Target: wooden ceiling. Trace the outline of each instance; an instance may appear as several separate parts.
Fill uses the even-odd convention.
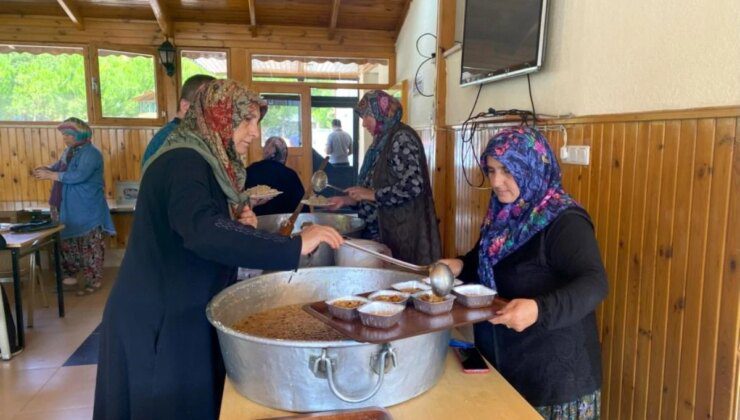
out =
[[[357,29],[386,31],[398,34],[409,7],[411,0],[3,0],[0,13],[27,16],[67,16],[79,29],[83,29],[85,18],[97,18],[123,20],[156,20],[164,33],[172,34],[172,26],[180,22],[192,22],[238,24],[245,24],[254,32],[262,25],[311,27],[328,29],[330,38],[336,29]]]

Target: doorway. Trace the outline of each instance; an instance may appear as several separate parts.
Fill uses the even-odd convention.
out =
[[[341,125],[340,129],[351,137],[351,153],[348,159],[348,164],[328,164],[326,170],[330,184],[340,188],[346,188],[356,185],[359,163],[358,155],[359,145],[359,132],[360,126],[358,117],[354,111],[358,101],[358,90],[337,90],[313,89],[311,99],[312,162],[313,170],[317,170],[322,161],[327,155],[327,147],[329,135],[337,129],[332,126],[333,120],[338,120]],[[327,196],[341,194],[337,191],[328,189],[321,193]],[[341,92],[347,96],[336,96],[336,92]]]

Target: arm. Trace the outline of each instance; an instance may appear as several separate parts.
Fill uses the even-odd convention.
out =
[[[210,188],[210,166],[195,152],[185,154],[168,168],[169,179],[167,204],[170,225],[182,238],[184,246],[203,258],[226,265],[275,270],[295,269],[298,265],[302,241],[300,237],[290,238],[264,232],[231,220],[219,211],[219,202],[212,196]]]
[[[332,139],[333,133],[328,136],[326,145],[325,149],[325,153],[329,156],[332,152]]]
[[[75,168],[69,166],[65,172],[58,173],[57,180],[65,184],[77,184],[85,182],[94,174],[96,170],[102,166],[102,157],[97,150],[88,145],[89,148],[83,151],[79,155],[79,160]]]
[[[392,155],[390,169],[399,179],[397,183],[389,186],[383,187],[375,191],[375,198],[379,205],[384,206],[398,206],[420,195],[424,188],[424,180],[421,173],[421,164],[420,160],[421,152],[418,144],[414,139],[403,133],[401,133],[392,139]]]
[[[598,246],[591,223],[583,216],[572,213],[563,216],[549,229],[545,238],[546,255],[549,265],[568,282],[552,292],[535,298],[538,308],[538,322],[548,329],[557,329],[577,322],[595,309],[608,293],[606,274],[599,252]]]

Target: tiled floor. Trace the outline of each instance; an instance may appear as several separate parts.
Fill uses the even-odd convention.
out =
[[[58,318],[56,302],[51,273],[44,272],[50,307],[45,309],[38,298],[34,318],[34,327],[26,330],[26,349],[9,361],[0,361],[0,420],[13,419],[43,419],[47,420],[64,419],[91,419],[97,365],[63,367],[64,363],[100,322],[104,305],[117,271],[115,267],[105,268],[103,289],[91,295],[78,297],[73,293],[65,293],[66,318]]]

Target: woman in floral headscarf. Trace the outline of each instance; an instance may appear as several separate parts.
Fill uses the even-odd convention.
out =
[[[335,209],[345,206],[358,206],[358,214],[366,223],[364,237],[384,243],[391,249],[393,256],[415,264],[429,264],[441,257],[441,243],[426,159],[422,143],[416,132],[401,121],[403,111],[399,101],[384,91],[368,91],[360,101],[356,110],[362,119],[362,124],[373,136],[373,141],[365,155],[359,174],[359,185],[346,190],[348,196],[332,197],[330,201]]]
[[[594,310],[606,296],[608,289],[605,272],[589,216],[562,188],[559,166],[545,138],[537,131],[527,128],[503,129],[491,139],[481,159],[493,190],[487,214],[482,224],[480,240],[474,249],[459,259],[441,260],[465,281],[477,282],[494,289],[510,302],[489,322],[475,325],[476,345],[509,382],[547,419],[591,419],[600,416],[601,359]]]
[[[83,295],[93,292],[101,287],[106,234],[113,235],[115,231],[105,197],[104,189],[102,153],[91,143],[92,132],[88,124],[75,117],[63,121],[57,128],[61,133],[66,147],[57,162],[47,167],[35,168],[34,175],[39,179],[53,180],[53,184],[49,201],[53,218],[59,220],[66,227],[61,233],[62,240],[61,251],[65,285],[74,285],[78,283],[76,276],[80,276],[82,281],[77,293]]]
[[[266,103],[238,82],[217,79],[200,90],[182,122],[167,138],[161,149],[145,164],[131,233],[126,253],[103,316],[94,413],[95,419],[174,418],[212,419],[218,417],[225,373],[215,331],[206,320],[205,307],[212,297],[236,279],[236,267],[277,270],[296,269],[300,255],[313,251],[322,241],[336,248],[343,239],[334,229],[312,225],[293,238],[283,237],[256,230],[256,218],[249,208],[244,191],[245,172],[240,156],[246,152],[251,141],[259,136],[259,122],[267,110]]]

